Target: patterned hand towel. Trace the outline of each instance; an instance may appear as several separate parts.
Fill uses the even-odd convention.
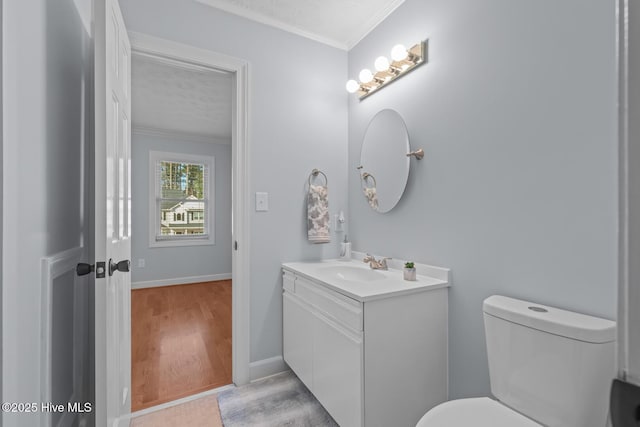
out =
[[[329,223],[328,191],[326,186],[322,186],[310,185],[307,201],[308,227],[308,240],[313,243],[326,243],[330,242]]]
[[[376,211],[378,210],[378,203],[377,192],[375,187],[367,187],[363,189],[364,193],[365,196],[371,208]]]

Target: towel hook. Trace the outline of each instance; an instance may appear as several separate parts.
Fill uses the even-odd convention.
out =
[[[328,179],[325,173],[316,168],[314,168],[309,176],[308,180],[309,186],[311,185],[311,181],[312,177],[316,177],[320,174],[324,177],[325,181],[325,186],[329,185],[328,184]]]

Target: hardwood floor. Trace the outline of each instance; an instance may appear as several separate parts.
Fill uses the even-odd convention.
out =
[[[132,319],[132,412],[232,383],[231,348],[231,280],[133,290],[131,299]]]

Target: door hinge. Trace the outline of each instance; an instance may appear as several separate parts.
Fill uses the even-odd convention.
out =
[[[234,241],[234,250],[238,251],[236,250],[238,250],[238,242],[236,241]]]

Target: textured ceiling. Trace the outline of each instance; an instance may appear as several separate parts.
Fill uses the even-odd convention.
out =
[[[207,5],[313,39],[343,49],[349,49],[355,45],[379,23],[405,0],[195,0]]]
[[[185,64],[172,63],[154,58],[133,54],[132,59],[132,111],[133,127],[201,136],[209,138],[230,140],[231,136],[232,74],[225,72],[191,67]]]

